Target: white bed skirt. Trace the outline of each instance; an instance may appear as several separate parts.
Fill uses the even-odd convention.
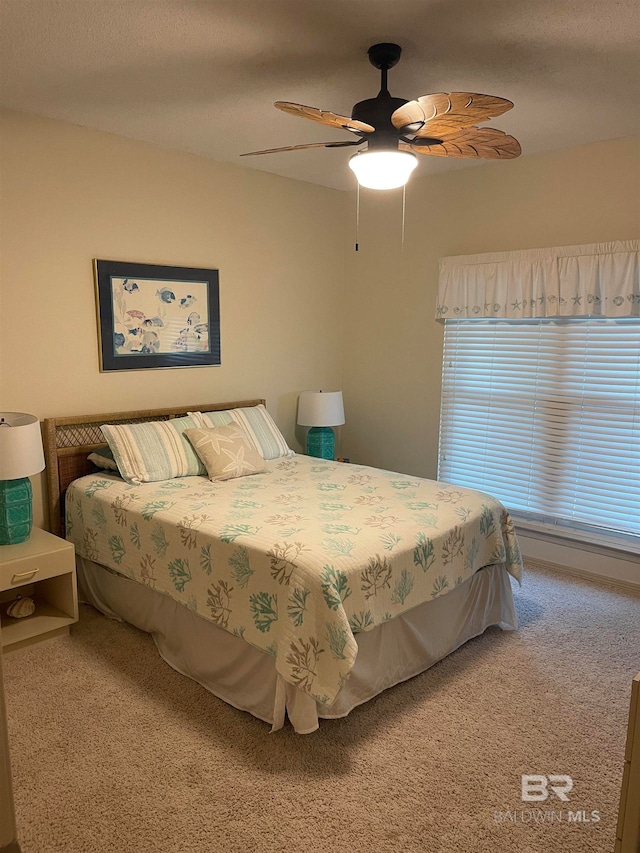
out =
[[[357,634],[358,655],[350,677],[330,707],[318,705],[312,697],[284,681],[276,671],[274,658],[215,625],[167,596],[81,557],[77,557],[78,579],[80,598],[109,617],[123,620],[152,635],[160,655],[172,668],[194,680],[225,702],[271,724],[273,732],[283,726],[286,712],[297,733],[306,734],[318,729],[318,719],[343,717],[356,707],[383,691],[424,671],[490,626],[496,625],[505,630],[517,630],[517,619],[509,577],[502,565],[487,566],[447,594],[417,606],[404,614],[369,631]]]

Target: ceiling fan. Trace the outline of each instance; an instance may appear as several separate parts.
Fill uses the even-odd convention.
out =
[[[464,92],[429,94],[410,101],[391,96],[387,87],[387,73],[400,59],[402,47],[392,43],[380,43],[369,48],[368,53],[370,63],[381,71],[381,89],[376,97],[358,102],[353,107],[351,117],[290,102],[278,101],[273,106],[287,113],[309,119],[330,127],[349,131],[355,135],[355,139],[303,144],[250,152],[240,156],[250,156],[316,148],[335,148],[367,145],[350,158],[349,165],[356,175],[359,185],[377,189],[402,187],[417,164],[415,154],[459,158],[511,159],[520,155],[522,149],[515,138],[495,128],[475,126],[504,113],[513,107],[513,102],[500,97]]]

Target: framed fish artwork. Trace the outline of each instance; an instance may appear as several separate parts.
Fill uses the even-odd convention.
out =
[[[94,259],[94,270],[98,318],[100,365],[101,371],[113,371],[217,365],[221,363],[220,344],[219,270],[169,266]]]

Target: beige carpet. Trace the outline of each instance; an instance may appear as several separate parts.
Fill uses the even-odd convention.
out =
[[[382,695],[340,721],[325,721],[313,736],[297,736],[289,729],[270,736],[268,726],[224,704],[162,663],[149,637],[82,607],[81,621],[70,637],[51,640],[5,656],[5,678],[19,833],[24,853],[90,853],[108,851],[147,853],[321,851],[357,853],[437,851],[517,853],[608,851],[613,849],[631,679],[640,668],[640,598],[607,587],[531,570],[516,597],[522,628],[516,635],[492,629],[423,675]],[[568,802],[522,803],[522,774],[569,774],[575,783]],[[574,811],[599,812],[599,823],[568,823],[567,806]],[[546,815],[553,823],[529,822]]]

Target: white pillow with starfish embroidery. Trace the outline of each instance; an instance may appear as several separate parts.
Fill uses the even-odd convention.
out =
[[[249,442],[245,433],[237,422],[232,422],[223,426],[185,430],[184,434],[191,443],[195,451],[207,470],[210,481],[222,481],[243,476],[265,472],[267,467],[263,458]]]

